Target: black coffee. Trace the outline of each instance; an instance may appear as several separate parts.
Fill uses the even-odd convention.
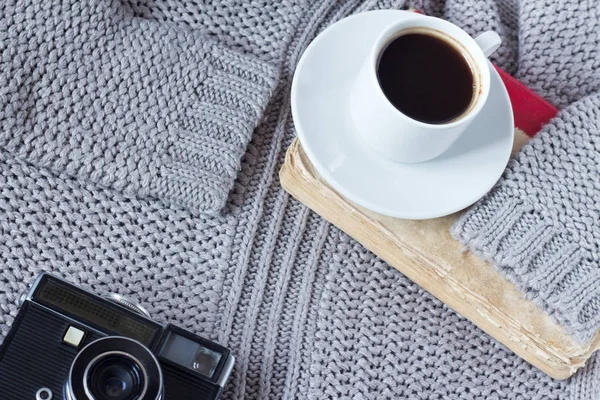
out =
[[[471,66],[463,54],[455,47],[441,38],[423,33],[407,33],[392,40],[380,53],[377,68],[377,74],[380,86],[387,98],[399,111],[416,120],[432,124],[440,124],[447,123],[459,117],[469,109],[475,97],[476,85]]]

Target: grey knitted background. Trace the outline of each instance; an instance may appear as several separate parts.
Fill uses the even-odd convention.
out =
[[[279,78],[258,126],[240,163],[241,168],[222,214],[209,217],[185,201],[172,201],[162,193],[122,188],[76,169],[70,171],[62,164],[43,164],[41,159],[2,145],[0,151],[0,318],[0,332],[5,336],[18,311],[18,296],[41,270],[51,271],[98,293],[119,292],[141,302],[159,321],[170,321],[230,346],[238,359],[225,395],[227,399],[299,398],[406,399],[599,399],[600,362],[595,358],[570,381],[554,381],[522,360],[286,194],[280,186],[276,177],[286,149],[295,136],[289,108],[289,90],[294,67],[306,46],[320,30],[344,16],[369,9],[417,6],[434,15],[445,16],[474,33],[483,28],[494,28],[510,39],[498,55],[499,63],[517,73],[519,62],[517,35],[521,25],[517,8],[510,1],[407,3],[400,1],[317,1],[301,0],[277,2],[262,0],[131,0],[120,18],[143,18],[139,23],[164,25],[175,32],[173,41],[189,28],[202,44],[208,37],[217,48],[272,71],[265,75]],[[6,1],[0,4],[0,58],[10,51],[4,39],[15,21],[6,19]],[[87,165],[73,147],[64,145],[75,163]],[[115,156],[127,150],[116,143],[103,142]],[[191,195],[211,190],[209,183],[201,181]],[[51,125],[46,143],[52,143],[58,131]],[[9,130],[17,139],[29,133],[25,130]],[[24,7],[12,13],[19,18],[26,12]],[[201,137],[210,130],[192,129]],[[0,100],[4,105],[7,93],[1,91]],[[0,91],[10,86],[2,82]]]

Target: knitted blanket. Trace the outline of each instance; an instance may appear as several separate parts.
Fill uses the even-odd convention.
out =
[[[142,303],[158,321],[169,321],[231,347],[237,363],[223,397],[230,399],[261,398],[526,399],[599,399],[600,361],[596,358],[568,381],[555,381],[538,371],[289,196],[281,188],[276,177],[286,149],[295,135],[288,103],[293,69],[306,46],[322,29],[345,16],[370,9],[414,7],[455,22],[473,34],[491,28],[505,39],[494,60],[565,111],[513,163],[499,187],[455,228],[456,234],[507,270],[512,269],[526,289],[536,275],[517,269],[515,260],[528,251],[515,247],[511,232],[540,226],[536,234],[551,226],[559,232],[534,249],[557,241],[566,226],[567,239],[583,244],[575,250],[555,253],[576,260],[597,261],[595,204],[580,199],[596,199],[597,150],[599,125],[593,93],[599,89],[598,6],[593,2],[496,1],[310,0],[233,0],[225,2],[217,0],[3,0],[0,7],[0,327],[4,337],[18,312],[18,298],[40,271],[49,271],[96,293],[117,292]],[[515,212],[505,230],[478,222],[484,217],[496,222],[504,200],[524,205]],[[569,324],[576,332],[585,332],[596,308],[580,304],[563,322],[591,315],[581,325]],[[549,307],[574,305],[537,291]],[[554,253],[536,252],[546,271],[554,264]],[[497,245],[489,236],[508,229]],[[577,184],[543,186],[554,179]],[[519,241],[544,237],[526,233]]]

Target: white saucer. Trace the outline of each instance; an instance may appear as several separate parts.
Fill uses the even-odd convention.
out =
[[[320,175],[338,192],[355,203],[382,214],[405,219],[427,219],[451,214],[472,204],[486,194],[499,179],[507,164],[512,148],[514,133],[513,115],[508,94],[498,74],[490,63],[491,87],[487,102],[479,115],[449,150],[434,160],[416,164],[398,163],[385,159],[369,147],[355,130],[349,111],[349,91],[372,42],[383,27],[410,14],[406,11],[386,10],[367,12],[346,18],[327,28],[310,44],[300,60],[294,76],[291,93],[293,120],[303,148]]]

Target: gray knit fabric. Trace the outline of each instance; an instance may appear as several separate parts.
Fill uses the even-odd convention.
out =
[[[569,104],[510,164],[498,186],[483,200],[455,224],[453,234],[473,251],[491,261],[528,295],[582,340],[589,340],[600,326],[600,4],[591,2],[561,2],[545,7],[534,7],[532,1],[522,5],[522,30],[531,26],[530,34],[523,38],[521,46],[524,51],[518,76],[558,106]]]
[[[206,212],[217,212],[222,208],[240,167],[240,159],[268,100],[276,78],[276,68],[253,57],[230,50],[187,28],[135,17],[130,9],[116,0],[4,0],[0,5],[0,146],[29,162],[140,196],[152,196]]]
[[[128,0],[118,17],[178,32],[169,40],[176,43],[181,32],[191,33],[197,46],[209,41],[217,48],[268,72],[261,76],[280,77],[241,163],[241,168],[224,209],[217,215],[205,215],[185,199],[172,199],[161,193],[123,186],[61,163],[46,163],[17,147],[0,146],[0,332],[4,338],[18,311],[18,297],[40,271],[50,271],[97,293],[118,292],[144,304],[157,320],[173,322],[231,347],[236,357],[236,365],[223,397],[227,399],[506,399],[595,400],[599,398],[600,360],[593,358],[584,369],[567,381],[556,381],[535,369],[338,230],[284,193],[276,177],[287,147],[295,136],[289,105],[290,80],[301,53],[320,30],[345,16],[368,9],[418,7],[433,15],[445,16],[475,34],[482,26],[500,31],[507,41],[496,60],[511,72],[519,73],[522,18],[512,1],[422,2],[345,0],[341,1],[286,0],[278,3],[265,0]],[[0,58],[9,50],[4,39],[23,18],[36,14],[22,7],[6,18],[6,0],[0,6]],[[81,158],[87,154],[63,143],[72,162],[87,165]],[[115,157],[128,149],[109,140],[101,142]],[[189,197],[209,190],[206,182],[198,181],[198,191],[189,191]],[[29,130],[14,129],[12,133],[20,144]],[[190,131],[200,138],[212,135],[200,126]],[[47,123],[49,144],[57,137],[53,124]],[[144,129],[130,129],[126,132],[148,138]],[[0,92],[1,112],[6,110],[5,92]],[[46,41],[27,40],[33,50]],[[231,115],[252,119],[237,109]],[[123,175],[133,183],[138,178]],[[179,97],[174,89],[169,96]]]

